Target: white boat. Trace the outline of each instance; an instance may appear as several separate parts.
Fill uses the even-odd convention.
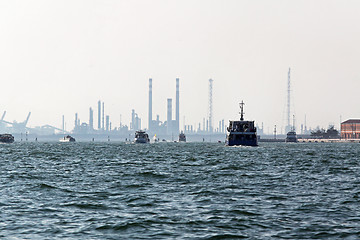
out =
[[[65,136],[58,141],[62,142],[75,142],[75,138],[74,138],[69,135]]]
[[[155,134],[152,139],[154,143],[155,141],[155,143],[158,142],[159,142],[159,140],[156,135],[157,134]]]

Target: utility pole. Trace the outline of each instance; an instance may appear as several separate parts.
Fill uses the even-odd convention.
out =
[[[287,95],[287,124],[286,131],[290,131],[291,129],[290,121],[290,117],[291,111],[290,110],[291,104],[290,106],[291,92],[290,71],[290,67],[288,73],[288,78]]]
[[[276,133],[277,129],[276,131],[276,126],[275,124],[274,131],[274,139],[276,139]]]

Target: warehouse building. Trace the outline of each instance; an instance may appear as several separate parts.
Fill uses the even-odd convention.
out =
[[[341,123],[341,138],[344,139],[360,139],[360,119],[351,119]]]

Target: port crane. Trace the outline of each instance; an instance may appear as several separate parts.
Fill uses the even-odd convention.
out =
[[[32,112],[29,112],[25,121],[21,122],[17,122],[15,121],[11,122],[4,120],[6,113],[6,111],[4,111],[4,112],[1,119],[0,120],[1,123],[5,123],[6,124],[11,125],[14,131],[19,133],[21,132],[25,132],[29,130],[31,128],[26,127],[30,117],[31,113]]]

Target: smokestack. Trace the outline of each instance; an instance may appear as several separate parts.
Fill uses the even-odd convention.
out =
[[[108,133],[109,129],[109,125],[110,123],[109,119],[109,115],[106,115],[106,130]]]
[[[135,130],[135,111],[136,110],[132,109],[132,114],[131,115],[132,117],[130,129]]]
[[[179,132],[179,78],[176,78],[176,124],[175,129],[177,135]]]
[[[105,125],[104,120],[104,116],[105,118],[104,113],[104,101],[102,104],[102,130],[106,129],[105,128],[104,123]]]
[[[149,107],[148,112],[149,110],[148,115],[148,129],[151,130],[152,128],[152,80],[150,77],[149,82]]]
[[[101,128],[101,102],[99,99],[98,104],[98,130],[102,129]]]
[[[74,127],[76,130],[78,123],[78,115],[79,114],[75,113],[75,127]]]
[[[172,125],[171,127],[172,119],[172,99],[167,99],[167,132],[168,134],[172,133]]]
[[[90,106],[89,113],[89,126],[92,131],[93,129],[93,110]]]

